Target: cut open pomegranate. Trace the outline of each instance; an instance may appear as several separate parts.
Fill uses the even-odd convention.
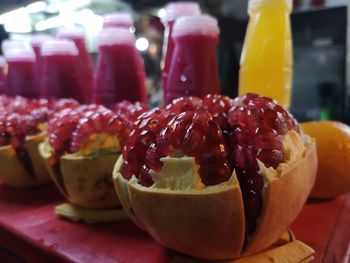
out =
[[[159,173],[162,168],[161,158],[179,154],[195,158],[195,162],[199,165],[199,174],[204,185],[215,185],[228,180],[234,169],[239,181],[244,201],[246,224],[246,235],[250,235],[254,232],[257,219],[261,213],[262,205],[262,192],[264,185],[264,180],[259,171],[258,159],[266,166],[275,168],[284,161],[282,146],[282,136],[292,129],[299,131],[298,123],[290,114],[271,99],[253,94],[248,94],[232,100],[227,97],[219,95],[207,95],[203,100],[195,97],[189,97],[176,99],[164,109],[155,109],[142,114],[137,120],[123,153],[124,162],[121,175],[128,180],[134,175],[139,179],[139,183],[144,186],[151,186],[154,182],[149,174],[151,170]]]

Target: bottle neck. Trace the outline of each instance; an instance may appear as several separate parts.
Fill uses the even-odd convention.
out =
[[[187,35],[182,35],[174,37],[174,42],[178,45],[185,44],[186,46],[189,45],[197,45],[201,46],[208,45],[216,45],[218,41],[218,37],[216,36],[211,35],[193,34],[185,34]]]
[[[276,12],[281,13],[286,13],[290,14],[292,10],[292,7],[288,0],[268,0],[270,1],[264,0],[260,0],[254,1],[254,0],[249,3],[248,12],[250,16],[254,15],[258,13],[275,13],[276,15]]]

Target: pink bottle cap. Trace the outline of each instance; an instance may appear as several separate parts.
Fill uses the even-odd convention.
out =
[[[69,40],[49,40],[45,42],[44,42],[41,48],[41,54],[42,56],[59,55],[70,55],[77,56],[78,54],[78,50],[76,46],[73,41]]]
[[[11,61],[30,61],[35,62],[35,60],[36,60],[34,51],[29,49],[10,49],[8,52],[4,53],[4,58],[5,56],[6,61],[10,62]]]
[[[206,35],[217,37],[220,32],[220,30],[218,26],[217,19],[211,16],[207,15],[199,15],[195,16],[185,16],[178,18],[175,22],[173,30],[173,36],[191,35],[195,34]]]
[[[32,46],[35,47],[40,47],[45,41],[54,39],[52,35],[46,34],[36,34],[31,36],[31,40],[30,41]]]
[[[6,61],[4,57],[2,56],[0,56],[0,68],[2,68],[6,65]]]
[[[129,28],[134,26],[133,20],[130,14],[128,13],[112,13],[104,16],[103,28],[116,27],[125,27]]]
[[[134,45],[135,45],[135,35],[127,29],[123,28],[104,28],[100,33],[98,37],[98,46],[121,45],[119,44]]]
[[[1,45],[3,53],[5,53],[9,51],[9,50],[16,49],[31,49],[31,47],[28,41],[18,40],[11,40],[7,39],[3,41]]]
[[[164,23],[166,23],[170,21],[173,21],[178,18],[183,16],[187,16],[200,15],[201,12],[199,4],[196,2],[171,2],[165,6],[165,15],[162,19]]]
[[[78,27],[73,27],[71,28],[60,28],[57,33],[57,38],[60,39],[85,39],[85,33],[83,29]]]

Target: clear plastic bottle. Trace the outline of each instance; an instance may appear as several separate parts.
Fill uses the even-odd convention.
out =
[[[99,54],[97,65],[94,87],[93,98],[94,96],[94,103],[101,104],[109,107],[116,103],[124,100],[128,100],[132,102],[139,101],[147,104],[147,95],[145,85],[145,73],[141,57],[135,47],[135,36],[128,29],[120,28],[105,28],[100,34],[98,38]]]
[[[77,100],[80,102],[86,102],[87,88],[79,78],[82,76],[81,68],[79,63],[78,50],[73,41],[65,40],[49,40],[44,43],[41,49],[41,54],[43,58],[44,64],[43,86],[42,97],[47,98],[72,98]]]
[[[163,93],[165,93],[168,74],[169,69],[171,62],[174,50],[173,29],[174,24],[176,19],[180,17],[185,16],[199,15],[201,12],[199,4],[196,2],[172,2],[167,4],[165,8],[165,15],[162,19],[163,23],[165,27],[163,43],[163,55],[161,64],[162,72],[162,81]]]
[[[292,86],[292,68],[293,64],[292,53],[292,41],[291,34],[290,15],[292,7],[292,0],[250,0],[248,10],[250,17],[241,57],[239,83],[239,93],[244,94],[250,92],[256,93],[273,98],[280,104],[287,108],[290,106]]]
[[[84,103],[92,103],[92,96],[93,76],[94,72],[93,71],[93,66],[92,59],[88,51],[86,44],[85,34],[82,28],[74,27],[76,28],[62,28],[59,30],[57,35],[58,39],[65,39],[70,40],[74,42],[78,50],[79,62],[79,75],[80,73],[79,79],[84,83],[80,84],[85,86],[86,97],[85,95],[84,100],[80,102]]]
[[[168,76],[166,82],[166,88],[164,91],[164,100],[165,104],[169,103],[174,99],[183,96],[194,96],[203,97],[208,94],[220,93],[220,83],[217,64],[216,49],[216,45],[218,40],[219,30],[216,18],[206,15],[199,15],[197,16],[188,16],[177,19],[174,26],[173,35],[175,46],[173,57],[170,64]]]

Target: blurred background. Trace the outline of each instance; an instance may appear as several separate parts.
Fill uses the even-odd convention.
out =
[[[294,66],[293,97],[291,110],[300,121],[315,119],[335,119],[350,123],[350,107],[349,69],[350,58],[347,54],[350,31],[347,23],[347,0],[294,0],[294,9],[291,17],[294,46]],[[16,0],[0,0],[0,42],[7,38],[14,39],[29,39],[32,34],[41,33],[55,34],[60,27],[70,27],[75,26],[82,27],[86,34],[89,51],[96,61],[96,38],[102,27],[103,20],[102,16],[108,13],[119,11],[131,13],[135,22],[136,46],[143,58],[147,75],[147,84],[148,90],[151,95],[151,104],[156,105],[161,100],[160,73],[160,63],[164,28],[160,20],[165,13],[164,6],[170,1],[152,0],[133,0],[129,1],[113,0],[58,0],[38,1]],[[237,95],[239,60],[248,21],[247,8],[247,0],[200,0],[199,3],[203,11],[217,17],[221,31],[219,43],[217,48],[219,69],[222,86],[222,93],[232,97]]]

